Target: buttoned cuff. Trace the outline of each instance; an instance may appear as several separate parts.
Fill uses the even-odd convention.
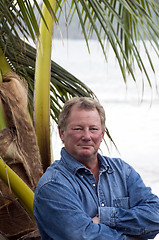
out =
[[[111,227],[115,227],[116,226],[117,214],[117,209],[113,207],[99,207],[99,223],[101,223]]]

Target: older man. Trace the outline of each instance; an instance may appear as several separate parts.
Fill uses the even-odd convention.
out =
[[[40,180],[35,193],[34,208],[34,214],[43,240],[47,240],[51,239],[58,240],[117,240],[140,239],[154,238],[159,231],[159,201],[158,197],[151,193],[151,189],[145,186],[139,174],[129,165],[122,160],[103,156],[98,153],[99,148],[105,132],[105,113],[103,108],[95,99],[83,97],[77,97],[66,102],[60,115],[59,120],[59,134],[64,146],[61,152],[61,157],[60,161],[55,161],[47,170]]]

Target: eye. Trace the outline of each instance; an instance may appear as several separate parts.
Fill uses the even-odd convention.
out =
[[[73,129],[73,130],[78,131],[82,130],[82,128],[80,127],[76,127],[74,128]]]
[[[91,126],[90,131],[94,131],[92,132],[97,131],[98,131],[98,128],[96,127],[92,127]]]

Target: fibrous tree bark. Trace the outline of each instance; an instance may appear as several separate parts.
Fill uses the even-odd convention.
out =
[[[2,107],[6,120],[6,127],[0,131],[0,155],[8,166],[10,166],[29,187],[34,191],[36,186],[39,179],[43,173],[38,146],[34,129],[32,122],[29,116],[28,110],[27,91],[27,85],[24,80],[15,74],[11,73],[3,76],[3,81],[0,85],[0,99]],[[3,236],[7,239],[22,239],[21,236],[24,239],[40,239],[34,219],[32,219],[8,186],[2,180],[0,180],[0,230],[1,236]],[[24,238],[25,234],[28,237]]]

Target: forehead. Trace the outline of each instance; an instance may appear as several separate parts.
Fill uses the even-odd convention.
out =
[[[91,122],[89,121],[101,122],[100,116],[96,108],[91,109],[87,109],[81,108],[75,105],[71,108],[71,109],[70,113],[68,117],[68,124],[71,121],[81,122],[82,121],[87,121]]]

